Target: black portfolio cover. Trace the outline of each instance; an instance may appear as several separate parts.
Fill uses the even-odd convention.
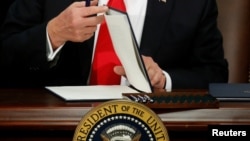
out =
[[[250,84],[248,83],[211,83],[209,86],[209,93],[216,98],[221,101],[250,101]]]

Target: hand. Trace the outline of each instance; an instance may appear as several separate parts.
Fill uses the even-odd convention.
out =
[[[85,3],[84,1],[78,2],[74,2],[57,16],[50,21],[49,22],[47,26],[47,28],[50,40],[52,44],[53,49],[55,49],[66,42],[67,41],[78,42],[82,42],[92,37],[93,36],[98,24],[99,24],[104,20],[104,16],[103,15],[93,16],[99,13],[103,13],[107,11],[109,7],[103,6],[96,6],[98,1],[94,0],[95,1],[91,1],[91,6],[87,7],[85,7]]]
[[[162,70],[154,60],[150,57],[146,56],[142,56],[143,62],[144,60],[145,67],[147,71],[150,81],[153,87],[159,89],[165,89],[164,87],[166,82],[166,78],[162,71]],[[121,66],[115,66],[114,68],[114,72],[119,75],[126,76],[124,68]]]

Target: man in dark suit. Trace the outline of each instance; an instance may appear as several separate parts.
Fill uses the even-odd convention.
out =
[[[90,70],[94,43],[94,33],[98,24],[103,20],[103,16],[92,16],[107,11],[107,7],[103,6],[97,6],[97,0],[92,1],[90,7],[85,7],[83,2],[73,2],[73,0],[16,0],[9,12],[1,32],[1,39],[2,45],[0,50],[1,56],[1,69],[4,75],[2,81],[3,85],[8,86],[28,86],[69,85],[87,85],[88,78]],[[155,88],[178,89],[208,88],[208,84],[212,82],[227,82],[228,78],[228,66],[227,62],[224,58],[224,54],[222,46],[222,38],[217,26],[217,6],[215,0],[150,0],[146,1],[139,0],[146,3],[144,24],[141,32],[140,45],[140,49],[152,84]],[[49,59],[48,50],[48,40],[53,51],[57,51],[56,55]],[[123,68],[118,66],[115,70],[117,74],[125,75]]]

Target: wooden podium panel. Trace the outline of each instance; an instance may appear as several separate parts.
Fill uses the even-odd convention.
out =
[[[49,91],[41,88],[42,89],[0,89],[0,140],[7,141],[15,140],[36,141],[43,140],[50,141],[71,141],[73,137],[74,131],[77,125],[86,112],[87,112],[100,102],[87,101],[83,102],[66,102]],[[168,109],[168,108],[155,111],[163,121],[169,133],[170,141],[179,140],[207,140],[208,126],[213,125],[250,125],[250,102],[220,102],[219,108],[203,109]]]

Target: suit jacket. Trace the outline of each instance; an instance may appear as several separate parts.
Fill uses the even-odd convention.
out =
[[[222,46],[222,37],[220,32],[217,27],[217,6],[215,0],[169,0],[165,3],[158,0],[148,0],[145,22],[140,47],[140,52],[144,55],[151,56],[157,64],[171,76],[173,89],[182,88],[208,88],[208,83],[215,82],[227,82],[228,78],[228,66],[227,62],[224,58],[224,54]],[[61,51],[57,63],[54,67],[50,67],[52,62],[48,62],[46,56],[46,26],[47,22],[56,16],[63,10],[73,2],[73,0],[17,0],[10,9],[9,13],[1,31],[1,40],[2,44],[0,52],[1,54],[1,69],[6,77],[2,85],[9,86],[34,86],[57,85],[86,85],[89,73],[91,62],[93,43],[93,38],[81,43],[67,42]]]

